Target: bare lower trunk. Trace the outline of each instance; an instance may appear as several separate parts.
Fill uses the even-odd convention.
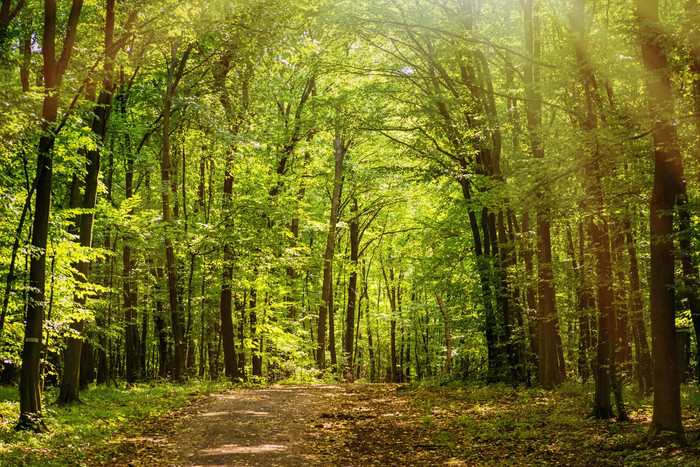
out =
[[[448,374],[451,372],[452,366],[452,343],[449,322],[443,302],[440,294],[436,291],[436,298],[441,312],[443,317],[445,333],[446,350],[447,350],[445,366],[445,373]]]
[[[680,384],[676,358],[675,301],[674,277],[673,210],[679,196],[685,191],[681,156],[678,145],[678,137],[674,119],[673,96],[666,59],[661,45],[664,41],[659,20],[657,0],[636,0],[638,18],[642,21],[641,38],[642,57],[647,72],[646,85],[649,96],[650,114],[656,119],[652,124],[655,163],[654,182],[650,204],[650,301],[654,387],[654,399],[651,432],[672,431],[680,440],[684,439],[681,411]]]
[[[321,303],[319,309],[317,340],[317,350],[316,355],[317,365],[320,370],[325,370],[325,358],[328,310],[333,305],[332,288],[332,265],[341,194],[342,188],[342,179],[344,158],[347,151],[346,143],[340,134],[336,134],[334,142],[334,180],[331,201],[331,209],[328,234],[324,256],[323,281]]]

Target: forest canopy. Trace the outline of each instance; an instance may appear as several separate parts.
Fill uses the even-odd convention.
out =
[[[682,439],[680,382],[700,376],[700,299],[698,285],[698,218],[700,126],[700,8],[695,0],[562,1],[512,0],[241,0],[233,1],[1,0],[0,19],[0,275],[2,279],[0,342],[1,382],[20,384],[20,427],[42,431],[42,395],[45,385],[59,385],[59,404],[75,403],[86,385],[161,379],[316,380],[395,382],[456,379],[555,388],[567,379],[595,383],[592,413],[599,418],[626,418],[622,387],[630,384],[655,395],[652,432],[669,430]]]

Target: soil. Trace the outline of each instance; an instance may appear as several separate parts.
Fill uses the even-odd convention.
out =
[[[317,465],[321,462],[318,457],[310,448],[314,420],[320,416],[323,409],[329,405],[329,401],[343,392],[339,386],[275,386],[259,389],[243,389],[224,394],[216,394],[203,400],[196,414],[181,421],[166,448],[173,465],[296,466]]]
[[[700,411],[692,403],[686,407],[685,428],[688,444],[683,446],[668,441],[657,447],[646,438],[651,415],[648,398],[630,401],[630,421],[596,420],[589,417],[592,393],[571,387],[549,392],[500,386],[451,388],[435,387],[411,387],[395,384],[339,384],[335,385],[282,385],[253,389],[236,389],[216,395],[190,394],[193,401],[188,407],[161,417],[129,433],[139,432],[137,437],[117,439],[108,450],[106,465],[167,466],[352,466],[521,465],[614,466],[641,465],[700,465]]]
[[[408,404],[399,385],[385,384],[345,384],[341,385],[283,385],[252,389],[237,389],[200,398],[189,407],[145,427],[140,437],[121,440],[118,448],[119,460],[112,459],[109,465],[242,466],[317,466],[350,465],[444,465],[446,460],[431,441],[430,433],[408,413]]]

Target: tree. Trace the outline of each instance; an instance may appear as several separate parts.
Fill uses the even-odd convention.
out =
[[[127,40],[129,30],[136,17],[136,12],[130,15],[123,28],[127,32],[115,42],[114,37],[115,17],[114,0],[108,0],[105,19],[105,34],[104,49],[105,57],[103,86],[96,103],[91,128],[97,142],[98,147],[85,150],[87,162],[87,172],[85,177],[83,198],[80,206],[85,212],[78,217],[79,228],[78,241],[81,248],[92,248],[94,214],[97,198],[99,176],[101,164],[101,153],[106,137],[114,93],[116,85],[113,81],[113,62],[119,50]],[[80,319],[72,325],[77,336],[69,338],[64,356],[64,372],[60,387],[58,404],[67,404],[79,401],[79,382],[81,353],[83,340],[84,320]],[[78,308],[85,308],[88,291],[86,286],[89,276],[89,261],[83,260],[75,265],[77,280],[83,284],[84,290],[79,290],[75,301]],[[132,175],[127,181],[127,199],[131,194],[131,181]],[[131,306],[126,306],[127,314]],[[130,264],[128,258],[124,264]]]
[[[551,388],[559,384],[566,375],[562,373],[555,298],[555,292],[553,287],[552,252],[550,224],[550,208],[543,199],[543,193],[540,189],[537,193],[538,200],[536,226],[538,249],[537,247],[538,273],[538,363],[540,384],[546,388]],[[524,14],[526,51],[528,55],[524,73],[524,82],[526,94],[527,123],[530,134],[532,156],[537,159],[544,159],[544,150],[538,134],[539,129],[542,124],[542,100],[537,89],[540,82],[539,67],[537,63],[540,59],[539,18],[537,9],[533,5],[533,0],[525,0],[521,3]]]
[[[580,82],[584,90],[586,115],[581,116],[581,125],[588,140],[584,143],[584,152],[590,158],[588,180],[589,197],[594,206],[588,224],[596,259],[596,278],[597,302],[599,310],[597,356],[595,366],[596,376],[595,381],[596,387],[593,410],[593,415],[597,418],[609,418],[612,414],[610,395],[612,387],[618,402],[618,418],[622,420],[627,419],[622,400],[620,384],[617,375],[615,327],[615,318],[611,245],[608,223],[604,215],[601,169],[599,165],[601,145],[596,134],[598,127],[598,112],[602,111],[602,101],[598,93],[598,85],[589,62],[585,42],[585,0],[575,0],[570,17],[571,27]]]
[[[318,368],[323,371],[326,367],[326,338],[329,315],[329,311],[333,305],[332,281],[333,277],[333,260],[336,238],[336,234],[343,184],[343,170],[345,157],[352,142],[344,133],[342,128],[338,127],[335,131],[333,143],[334,168],[333,173],[333,186],[331,196],[331,205],[325,251],[323,257],[323,281],[321,302],[319,310],[316,359]],[[333,319],[332,312],[329,319]]]
[[[32,246],[35,252],[31,259],[30,276],[30,290],[25,329],[24,349],[22,355],[22,371],[20,385],[20,414],[18,428],[41,431],[45,428],[42,415],[41,398],[40,359],[45,303],[45,269],[49,216],[51,208],[51,198],[53,167],[52,151],[55,143],[55,126],[58,114],[59,96],[62,81],[73,50],[81,10],[83,4],[82,0],[74,0],[71,7],[60,57],[56,60],[57,5],[55,0],[46,0],[44,7],[44,26],[42,44],[44,87],[42,134],[38,147],[36,186],[36,196],[33,225]]]
[[[177,185],[171,182],[170,134],[171,130],[170,124],[173,107],[173,99],[177,88],[184,73],[188,58],[194,44],[190,43],[186,47],[181,57],[178,57],[178,45],[172,41],[167,74],[167,81],[164,99],[161,165],[161,187],[163,211],[163,219],[166,224],[171,224],[171,192],[174,199],[177,199],[175,191]],[[174,342],[174,358],[173,377],[177,380],[184,378],[185,368],[185,347],[183,325],[181,310],[181,299],[178,295],[178,283],[174,249],[171,237],[167,233],[164,240],[165,246],[170,310]]]
[[[637,16],[640,22],[640,41],[644,66],[647,71],[646,82],[651,120],[651,132],[654,144],[654,181],[649,213],[650,237],[650,298],[654,392],[654,410],[650,429],[652,434],[669,431],[682,440],[684,436],[681,416],[680,379],[677,368],[676,351],[673,226],[674,222],[674,208],[678,198],[684,191],[685,183],[676,127],[673,123],[674,115],[674,106],[667,61],[663,47],[664,38],[659,20],[658,0],[636,0]]]

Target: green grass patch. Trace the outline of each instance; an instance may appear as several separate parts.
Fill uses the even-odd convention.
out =
[[[652,398],[629,386],[625,387],[624,398],[631,421],[597,420],[590,417],[595,387],[569,381],[556,390],[515,388],[502,385],[466,385],[462,387],[412,386],[406,397],[425,430],[432,432],[433,443],[446,449],[448,458],[486,465],[544,465],[700,465],[700,388],[694,385],[684,385],[682,389],[684,422],[688,446],[649,444],[645,442],[652,413]]]
[[[19,416],[18,391],[16,387],[0,387],[0,465],[53,466],[80,465],[108,462],[117,444],[112,441],[139,433],[149,423],[154,422],[161,416],[186,405],[189,401],[207,393],[221,391],[231,387],[231,383],[209,383],[192,382],[184,384],[160,383],[156,384],[141,384],[128,389],[105,386],[93,387],[81,393],[82,404],[60,407],[54,404],[57,394],[55,387],[44,392],[44,415],[48,432],[41,434],[18,431],[14,430]]]

